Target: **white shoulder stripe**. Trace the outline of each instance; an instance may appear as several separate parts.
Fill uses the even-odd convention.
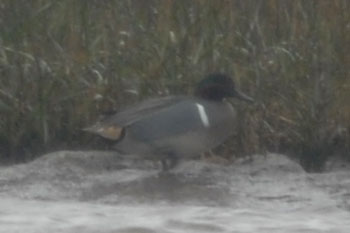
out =
[[[196,103],[196,107],[197,107],[200,118],[202,122],[205,127],[209,127],[210,125],[208,117],[205,111],[205,108],[203,107],[204,106],[198,103]]]

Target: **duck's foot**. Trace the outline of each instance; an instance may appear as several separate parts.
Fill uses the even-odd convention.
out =
[[[162,168],[162,172],[167,172],[171,169],[173,168],[178,164],[179,160],[177,156],[173,155],[168,155],[167,157],[161,160]]]
[[[226,164],[230,164],[233,162],[228,159],[216,154],[211,150],[210,150],[206,152],[201,153],[200,159],[205,161],[206,162],[217,164],[225,165]]]

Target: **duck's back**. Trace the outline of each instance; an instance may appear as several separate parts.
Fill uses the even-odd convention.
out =
[[[161,156],[164,154],[173,154],[179,156],[194,156],[200,153],[216,146],[222,142],[233,133],[233,129],[236,115],[231,105],[226,102],[210,101],[194,98],[187,98],[164,107],[152,113],[142,117],[125,127],[125,134],[123,138],[115,147],[119,150],[128,153],[139,154],[151,156]]]

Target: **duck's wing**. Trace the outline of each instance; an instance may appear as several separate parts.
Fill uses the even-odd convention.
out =
[[[154,114],[163,109],[185,100],[186,96],[166,96],[168,97],[156,98],[147,100],[135,105],[120,112],[101,121],[90,127],[83,129],[86,131],[94,133],[111,140],[118,140],[123,136],[125,127],[143,118]]]

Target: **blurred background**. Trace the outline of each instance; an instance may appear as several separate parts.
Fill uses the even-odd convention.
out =
[[[342,156],[350,158],[350,1],[344,0],[323,1],[313,0],[175,0],[151,0],[147,1],[129,0],[32,0],[28,1],[12,0],[0,0],[0,157],[3,162],[20,162],[27,161],[50,151],[66,149],[105,149],[109,146],[95,136],[87,135],[81,129],[95,122],[100,115],[112,113],[126,106],[152,96],[162,96],[172,94],[190,94],[195,83],[208,73],[220,71],[232,76],[241,90],[258,100],[253,106],[235,102],[240,111],[240,123],[236,134],[225,145],[218,149],[221,155],[230,158],[245,156],[257,153],[273,152],[286,153],[300,161],[307,171],[320,171],[329,156]]]

